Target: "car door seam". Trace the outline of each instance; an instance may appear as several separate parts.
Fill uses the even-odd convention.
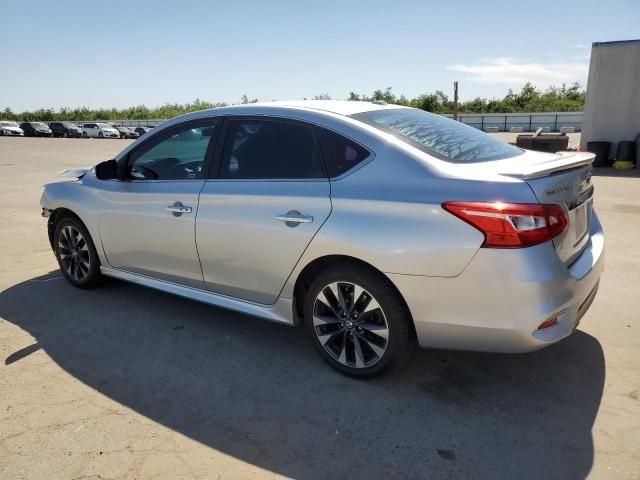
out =
[[[331,182],[328,178],[329,189],[328,196],[330,209],[327,215],[321,224],[313,235],[310,239],[308,243],[301,253],[287,277],[274,301],[273,306],[281,297],[282,293],[289,282],[291,278],[291,276],[296,270],[301,260],[311,245],[313,241],[330,217],[333,211],[332,194],[332,187]]]

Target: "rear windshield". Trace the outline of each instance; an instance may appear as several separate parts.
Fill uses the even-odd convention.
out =
[[[484,133],[479,130],[448,118],[417,109],[401,108],[372,111],[351,115],[356,119],[396,136],[402,140],[439,159],[455,163],[469,163],[508,158],[520,155],[523,151]]]

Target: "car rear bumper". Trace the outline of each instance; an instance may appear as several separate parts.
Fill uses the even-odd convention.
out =
[[[580,257],[568,268],[559,260],[551,242],[523,249],[495,249],[481,248],[461,275],[451,278],[388,274],[405,299],[413,317],[419,344],[423,347],[445,348],[510,353],[533,351],[559,341],[572,333],[595,297],[601,273],[604,267],[604,237],[602,228],[594,211],[592,216],[589,242]],[[537,330],[543,321],[556,317],[557,324],[547,329]]]

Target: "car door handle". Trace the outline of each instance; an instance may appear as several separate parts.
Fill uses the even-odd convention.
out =
[[[285,222],[287,225],[292,224],[294,225],[302,223],[312,223],[314,219],[313,216],[301,214],[298,210],[293,210],[284,214],[275,216],[274,219]]]
[[[172,205],[166,206],[166,210],[172,213],[176,216],[178,216],[187,213],[192,213],[192,207],[184,205],[179,202],[177,202]]]

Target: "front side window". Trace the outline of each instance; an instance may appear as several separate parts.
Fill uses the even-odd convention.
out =
[[[325,178],[322,166],[322,162],[311,127],[297,123],[266,119],[230,119],[220,169],[220,177],[231,179],[292,179]]]
[[[416,109],[400,108],[376,110],[352,115],[356,119],[389,133],[437,158],[454,163],[470,163],[509,158],[522,154],[522,150],[494,138],[474,128],[441,116]]]
[[[214,133],[216,123],[212,121],[202,125],[189,125],[174,129],[165,134],[160,134],[160,138],[148,147],[144,145],[139,149],[131,153],[128,164],[126,175],[129,179],[140,180],[186,180],[202,178],[203,165],[208,147]]]

